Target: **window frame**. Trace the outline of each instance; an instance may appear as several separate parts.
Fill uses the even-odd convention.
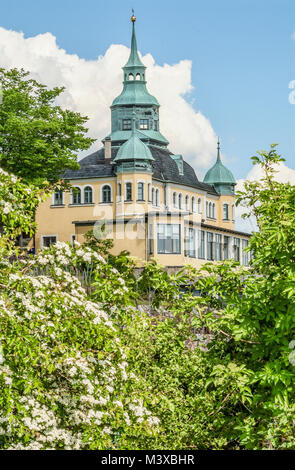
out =
[[[94,190],[92,186],[90,185],[86,185],[85,187],[84,185],[83,192],[83,204],[94,204]],[[91,202],[87,201],[86,203],[86,190],[89,188],[91,191]]]
[[[139,130],[149,130],[149,119],[144,118],[140,118],[139,121]]]
[[[127,131],[132,130],[132,119],[127,118],[123,118],[125,119],[122,119],[122,129],[123,131]]]
[[[126,181],[125,184],[125,202],[132,202],[133,200],[133,193],[132,182],[130,181]],[[130,192],[130,196],[129,198],[129,194]]]
[[[41,235],[41,247],[43,248],[47,248],[51,246],[53,244],[57,243],[58,239],[58,235],[56,234],[51,234],[53,235],[49,234],[51,235]],[[46,238],[54,238],[57,240],[53,243],[50,243],[50,245],[44,245],[44,239]]]
[[[205,233],[207,233],[203,230],[198,230],[198,258],[201,259],[205,260],[205,246],[206,240]]]
[[[110,184],[106,183],[101,186],[100,197],[100,203],[103,204],[111,204],[113,199],[112,196],[112,186]],[[110,200],[108,201],[104,200],[104,192],[105,188],[109,188],[110,192]]]
[[[145,201],[145,195],[144,193],[145,185],[143,181],[138,181],[137,184],[137,201],[141,202]],[[140,187],[141,189],[141,190],[139,189]]]
[[[227,203],[223,203],[223,220],[224,220],[228,221],[229,219],[229,204]],[[225,216],[226,214],[226,218]]]
[[[158,222],[157,227],[157,254],[177,254],[177,255],[181,254],[181,224],[159,224]],[[160,227],[164,227],[164,231],[163,232],[165,236],[161,239],[164,240],[164,247],[163,251],[159,246],[160,244],[159,229]],[[178,238],[173,238],[173,227],[178,227]],[[167,237],[168,227],[172,227],[171,230],[171,235]],[[173,241],[174,241],[177,240],[177,246],[174,250],[173,244],[174,245]],[[171,250],[167,249],[167,244],[168,246],[170,242],[171,246]]]
[[[71,191],[71,205],[82,205],[83,203],[83,194],[82,187],[80,186],[72,186]],[[75,198],[77,195],[78,193],[80,196],[80,202],[76,202],[75,199]],[[79,190],[80,191],[73,191],[75,188]],[[77,194],[74,194],[75,193]]]

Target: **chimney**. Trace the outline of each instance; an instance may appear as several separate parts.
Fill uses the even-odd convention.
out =
[[[105,140],[104,145],[104,149],[105,159],[111,159],[111,141],[110,137],[106,137]]]

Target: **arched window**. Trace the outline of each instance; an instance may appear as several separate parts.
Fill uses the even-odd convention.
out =
[[[53,197],[53,205],[63,205],[63,191],[59,190],[55,190]]]
[[[155,205],[155,190],[156,189],[152,188],[152,204]]]
[[[191,200],[191,204],[192,212],[195,212],[195,197],[193,196]]]
[[[216,217],[215,204],[216,203],[213,203],[212,206],[212,216],[215,220]]]
[[[182,194],[179,194],[178,199],[178,203],[179,209],[182,209]]]
[[[198,198],[198,213],[201,214],[202,214],[202,202],[201,198]]]
[[[235,220],[235,206],[236,205],[232,204],[232,220]]]
[[[77,187],[73,187],[72,190],[72,204],[81,204],[81,189]]]
[[[173,194],[173,207],[176,208],[177,206],[177,195],[175,191]]]
[[[91,187],[90,186],[86,186],[84,189],[84,203],[87,204],[92,204],[93,202],[93,191]]]
[[[110,203],[111,201],[111,187],[108,185],[104,185],[102,189],[102,202],[105,203]]]
[[[155,194],[155,205],[158,206],[159,206],[159,189],[156,189]]]
[[[209,218],[212,218],[212,204],[210,201],[209,206]]]
[[[122,188],[121,182],[118,182],[117,189],[117,202],[121,202]]]
[[[141,80],[141,76],[140,73],[137,73],[136,76],[136,80]]]
[[[134,75],[131,73],[129,73],[129,80],[132,80],[130,81],[134,80]]]
[[[185,198],[185,208],[188,212],[189,210],[189,198],[188,194]]]

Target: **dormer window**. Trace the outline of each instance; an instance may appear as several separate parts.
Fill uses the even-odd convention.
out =
[[[134,80],[134,76],[131,72],[129,75],[129,81],[133,81]]]
[[[154,120],[154,131],[158,131],[159,129],[159,121],[158,120]]]
[[[136,80],[141,80],[141,76],[140,73],[137,73],[136,76]]]
[[[124,130],[131,130],[132,126],[131,119],[123,119],[123,123],[122,128]]]
[[[140,119],[140,129],[143,130],[148,130],[149,126],[148,128],[148,119]]]

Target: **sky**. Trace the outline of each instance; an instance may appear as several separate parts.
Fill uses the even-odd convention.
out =
[[[295,86],[295,0],[184,0],[150,0],[146,2],[139,0],[52,0],[48,2],[38,0],[11,0],[1,5],[0,30],[0,67],[23,66],[49,86],[64,84],[68,89],[61,104],[90,116],[89,128],[91,136],[101,139],[110,131],[110,103],[121,91],[122,74],[121,69],[128,57],[131,31],[130,17],[133,6],[137,18],[136,27],[138,46],[147,69],[148,88],[161,104],[161,131],[168,139],[173,152],[182,154],[195,168],[200,180],[216,158],[216,139],[220,136],[223,159],[239,181],[253,174],[250,158],[258,150],[267,149],[271,143],[278,143],[280,152],[287,160],[282,170],[285,176],[290,174],[295,183],[295,124],[295,92],[292,105],[291,93]]]

